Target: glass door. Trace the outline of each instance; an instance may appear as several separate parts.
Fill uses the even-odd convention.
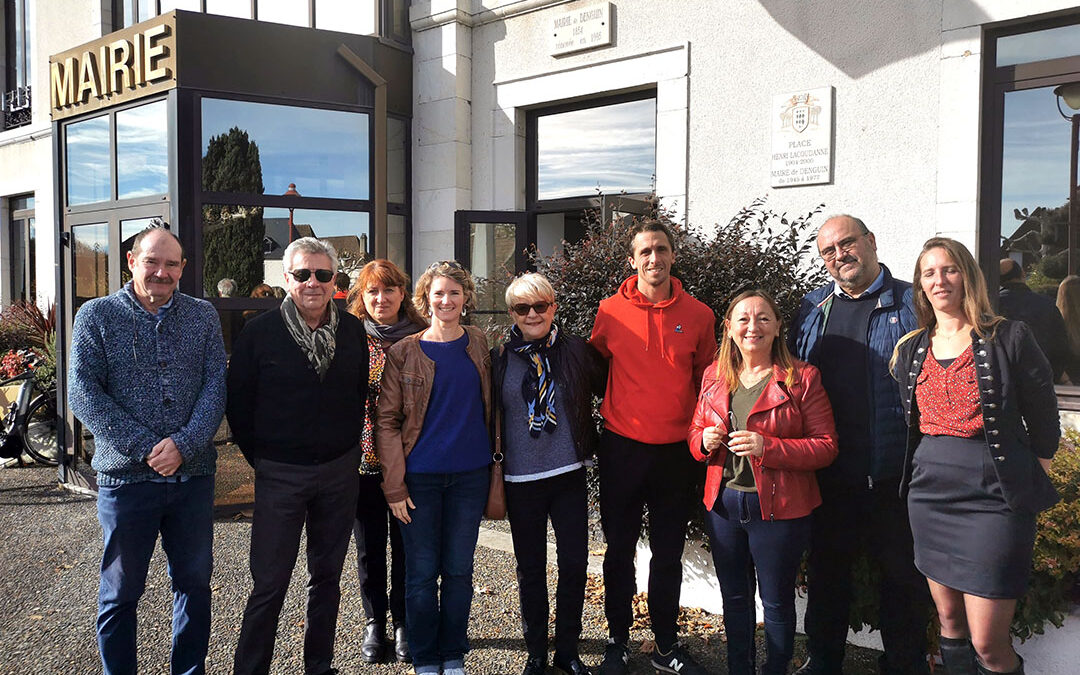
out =
[[[475,277],[477,285],[477,307],[475,324],[485,328],[491,336],[509,327],[510,323],[504,297],[506,286],[514,276],[529,269],[528,250],[535,242],[535,234],[530,236],[526,214],[522,212],[498,211],[458,211],[455,215],[455,256]]]
[[[62,304],[62,338],[64,342],[58,354],[65,362],[58,362],[58,396],[67,399],[66,355],[70,353],[71,330],[75,316],[86,301],[115,292],[131,279],[126,257],[135,235],[156,219],[166,220],[169,210],[168,202],[157,204],[70,214],[65,217],[62,239],[63,244],[61,281],[66,299]],[[88,464],[94,453],[94,437],[73,417],[68,406],[63,404],[63,431],[62,442],[66,450],[60,479],[93,489],[97,487]]]

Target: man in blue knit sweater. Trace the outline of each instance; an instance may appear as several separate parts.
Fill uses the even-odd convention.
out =
[[[174,595],[171,673],[204,673],[210,631],[213,507],[216,452],[212,441],[224,413],[226,359],[216,310],[207,302],[175,291],[186,261],[179,240],[165,229],[154,227],[137,234],[126,260],[134,278],[116,293],[87,302],[76,313],[72,336],[69,403],[75,415],[95,436],[94,466],[99,487],[98,514],[104,538],[96,633],[105,675],[136,673],[136,610],[159,533],[168,560]]]

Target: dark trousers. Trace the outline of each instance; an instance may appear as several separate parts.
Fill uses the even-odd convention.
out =
[[[410,513],[412,521],[401,526],[406,553],[406,614],[408,639],[416,673],[439,672],[439,664],[460,664],[468,650],[468,624],[473,594],[473,564],[479,529],[488,494],[490,469],[486,466],[476,470],[453,473],[406,473],[406,483],[415,508]]]
[[[280,614],[298,554],[301,535],[306,526],[307,544],[308,594],[305,619],[304,662],[306,675],[319,675],[330,671],[340,599],[340,578],[349,541],[350,528],[356,508],[357,490],[358,453],[352,452],[321,465],[296,465],[259,459],[255,463],[255,505],[251,537],[250,568],[254,584],[245,608],[239,641],[234,661],[234,673],[264,675],[269,672]]]
[[[173,593],[173,633],[170,673],[188,675],[204,673],[210,630],[214,476],[198,476],[183,482],[145,482],[99,487],[97,506],[104,542],[98,603],[97,632],[99,650],[105,675],[134,675],[137,670],[137,606],[144,589],[148,568],[159,534],[167,558]]]
[[[810,516],[786,520],[766,521],[762,519],[758,494],[724,489],[712,510],[705,513],[705,520],[711,544],[713,561],[722,594],[727,643],[729,675],[752,675],[756,674],[754,638],[756,619],[753,578],[755,573],[764,611],[767,660],[761,672],[766,675],[784,675],[793,655],[796,618],[795,599],[796,575],[810,536]]]
[[[884,653],[881,673],[926,673],[927,628],[930,617],[930,598],[926,582],[914,566],[912,537],[905,502],[899,498],[895,480],[873,486],[822,486],[823,503],[812,515],[812,532],[807,576],[808,600],[805,622],[810,656],[830,673],[840,673],[845,649],[852,595],[852,566],[859,554],[864,551],[880,567],[879,614]]]
[[[578,656],[578,643],[582,628],[582,617],[587,571],[587,505],[585,468],[539,480],[517,483],[506,482],[506,498],[516,560],[524,638],[529,655],[547,657],[549,610],[547,586],[547,524],[549,515],[556,538],[558,574],[556,597],[555,648],[557,658],[564,663]]]
[[[685,441],[661,445],[643,444],[604,429],[599,446],[600,505],[602,526],[607,545],[604,561],[605,607],[609,635],[618,642],[627,642],[632,621],[632,601],[635,590],[635,549],[642,527],[642,508],[648,506],[648,534],[651,557],[648,587],[648,604],[652,628],[658,648],[668,652],[677,639],[677,620],[682,579],[682,556],[685,542],[690,503],[689,490],[696,466],[690,455]]]
[[[360,588],[362,605],[366,618],[381,625],[385,623],[388,608],[394,626],[405,627],[405,573],[404,552],[398,520],[391,515],[381,488],[381,475],[361,474],[359,478],[359,492],[353,529],[357,553],[357,571]],[[388,536],[390,541],[391,559],[389,586],[388,590],[386,550]]]

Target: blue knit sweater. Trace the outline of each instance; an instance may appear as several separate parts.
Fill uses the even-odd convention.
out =
[[[176,474],[194,476],[214,474],[217,454],[212,441],[224,414],[226,359],[217,312],[210,303],[177,292],[160,320],[145,310],[134,296],[130,283],[111,295],[89,301],[78,309],[73,326],[69,376],[69,403],[74,415],[95,435],[95,452],[92,464],[102,486],[145,481],[160,477],[144,462],[155,444],[171,436],[184,460]]]

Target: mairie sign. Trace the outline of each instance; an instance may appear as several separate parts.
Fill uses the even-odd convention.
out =
[[[174,87],[176,82],[175,25],[175,11],[117,32],[50,58],[50,95],[52,119],[61,119],[125,101],[145,96]]]

